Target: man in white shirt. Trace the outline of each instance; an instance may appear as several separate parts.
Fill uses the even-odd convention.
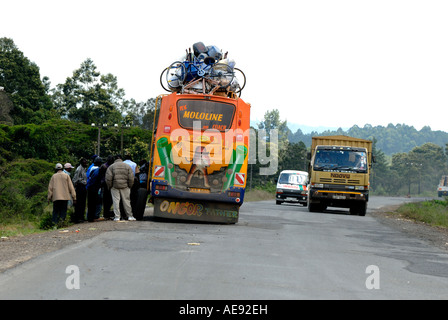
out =
[[[132,157],[130,155],[126,155],[125,158],[125,160],[123,162],[127,164],[132,168],[134,175],[135,175],[139,173],[139,170],[136,163],[132,161]]]

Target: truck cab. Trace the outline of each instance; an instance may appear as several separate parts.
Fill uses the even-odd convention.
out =
[[[309,175],[310,179],[308,199],[308,208],[310,212],[322,211],[329,207],[335,207],[350,208],[350,214],[356,214],[362,216],[366,214],[370,185],[369,179],[372,160],[372,141],[345,136],[313,136],[310,159]]]
[[[295,203],[299,203],[306,207],[308,194],[307,196],[308,173],[303,171],[289,170],[285,170],[280,173],[277,181],[276,192],[276,204],[279,205],[285,202]]]

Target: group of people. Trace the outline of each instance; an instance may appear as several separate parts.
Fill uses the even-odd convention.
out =
[[[92,222],[100,218],[102,210],[104,219],[112,219],[119,222],[122,216],[129,221],[135,221],[133,213],[136,191],[140,185],[146,186],[148,162],[141,160],[138,166],[128,154],[123,161],[122,155],[108,156],[105,162],[97,154],[91,157],[92,162],[89,167],[87,158],[81,158],[72,178],[70,173],[74,168],[69,162],[64,165],[57,163],[55,167],[56,173],[52,176],[48,188],[48,201],[53,203],[52,222],[57,225],[61,221],[65,220],[69,204],[72,202],[74,207],[73,222],[78,223],[86,221]],[[110,211],[112,205],[114,212]]]

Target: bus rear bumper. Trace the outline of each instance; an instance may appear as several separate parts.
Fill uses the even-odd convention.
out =
[[[157,197],[158,198],[154,198],[154,216],[161,218],[199,221],[233,224],[238,222],[240,204],[238,204],[192,200]]]

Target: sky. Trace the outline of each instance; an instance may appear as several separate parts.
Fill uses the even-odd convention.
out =
[[[64,82],[87,58],[91,58],[102,74],[111,73],[117,77],[119,87],[125,90],[127,98],[142,102],[165,92],[159,82],[161,72],[173,62],[180,59],[187,49],[197,42],[216,46],[228,55],[245,74],[248,80],[240,98],[251,104],[251,122],[261,121],[267,111],[278,109],[282,120],[286,120],[289,126],[295,124],[310,127],[348,128],[352,126],[402,124],[413,126],[418,130],[427,125],[434,130],[448,131],[446,116],[448,103],[448,0],[414,0],[278,0],[274,1],[232,0],[209,3],[199,1],[95,0],[62,1],[58,0],[0,0],[0,37],[11,38],[24,55],[39,66],[41,75],[49,77],[52,87]]]

